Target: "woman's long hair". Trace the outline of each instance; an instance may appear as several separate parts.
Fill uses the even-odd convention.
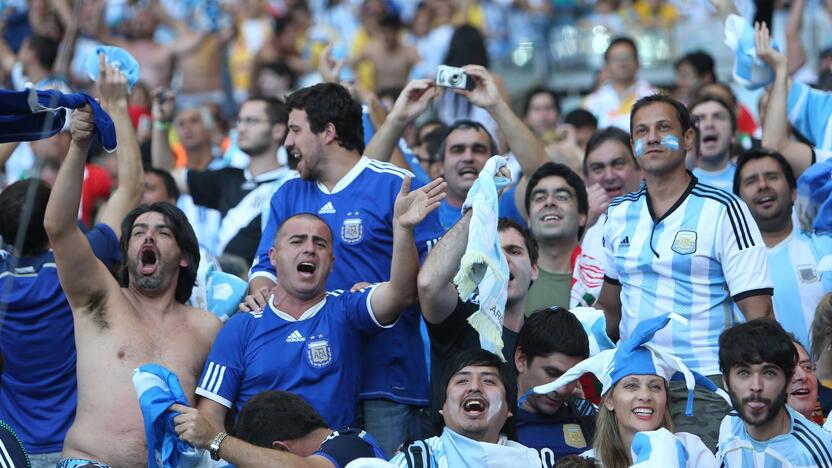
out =
[[[631,465],[630,448],[624,446],[618,427],[618,422],[614,412],[607,409],[606,403],[612,398],[615,388],[614,386],[607,394],[603,396],[596,421],[596,428],[593,440],[593,445],[596,457],[601,463],[604,468],[626,468]],[[669,387],[665,381],[666,401],[665,413],[660,426],[666,428],[672,432],[672,421],[670,413],[670,400]]]

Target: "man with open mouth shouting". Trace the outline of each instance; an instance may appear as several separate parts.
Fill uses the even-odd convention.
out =
[[[333,252],[333,234],[325,220],[312,213],[300,213],[287,218],[278,229],[268,257],[277,274],[277,281],[264,309],[234,316],[222,329],[207,359],[197,392],[202,398],[197,406],[199,411],[218,432],[216,440],[221,440],[228,411],[238,412],[249,399],[262,391],[281,390],[296,393],[308,401],[332,429],[348,426],[355,422],[361,381],[361,361],[367,342],[373,337],[394,326],[400,314],[416,300],[418,257],[413,231],[416,226],[437,208],[444,195],[445,182],[437,179],[418,190],[410,191],[410,177],[406,177],[394,204],[392,264],[389,281],[381,282],[356,292],[327,291],[327,284],[335,259]]]

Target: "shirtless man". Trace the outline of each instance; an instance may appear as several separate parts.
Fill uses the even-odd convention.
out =
[[[175,372],[192,403],[196,380],[211,345],[221,325],[219,320],[209,313],[182,305],[190,295],[196,275],[199,256],[196,239],[187,220],[178,209],[167,203],[140,206],[129,213],[122,224],[121,252],[125,269],[121,275],[120,284],[94,255],[76,220],[80,200],[85,158],[95,129],[89,107],[75,111],[71,125],[72,143],[61,167],[46,209],[44,225],[54,252],[59,278],[73,313],[77,358],[78,402],[76,418],[65,439],[60,467],[71,468],[92,463],[96,466],[135,467],[148,465],[144,428],[136,394],[131,379],[133,369],[147,363],[158,363]],[[126,100],[119,100],[120,105],[126,106]],[[107,109],[112,109],[107,102],[102,102]]]
[[[401,23],[397,16],[391,15],[386,15],[380,21],[379,37],[371,41],[360,55],[354,61],[355,65],[367,60],[372,62],[374,69],[374,85],[376,93],[388,89],[401,89],[406,86],[411,69],[420,61],[419,53],[415,48],[405,44],[400,39]]]

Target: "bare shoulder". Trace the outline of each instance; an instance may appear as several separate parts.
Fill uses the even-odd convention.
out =
[[[212,341],[222,327],[223,323],[220,319],[213,314],[205,310],[185,305],[181,305],[180,307],[186,315],[189,323],[205,337]]]

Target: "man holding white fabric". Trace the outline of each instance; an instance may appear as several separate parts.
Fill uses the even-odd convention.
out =
[[[476,331],[467,323],[467,319],[479,309],[480,305],[476,298],[465,302],[460,298],[453,280],[468,245],[468,236],[473,210],[469,210],[439,241],[430,252],[419,274],[418,283],[420,302],[431,342],[431,415],[436,416],[441,394],[437,385],[445,362],[452,356],[467,349],[480,347],[480,342]],[[508,219],[501,219],[497,226],[500,244],[508,264],[507,300],[505,306],[502,333],[503,346],[502,352],[507,362],[514,364],[514,347],[518,333],[523,324],[526,299],[530,285],[538,277],[537,262],[538,252],[537,243],[528,230]],[[506,169],[501,169],[500,175],[508,175]]]

